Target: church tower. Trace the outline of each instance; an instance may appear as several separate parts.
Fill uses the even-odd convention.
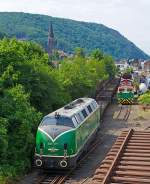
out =
[[[49,27],[48,40],[48,52],[49,58],[51,56],[55,47],[55,43],[56,43],[54,35],[52,23],[50,23]]]

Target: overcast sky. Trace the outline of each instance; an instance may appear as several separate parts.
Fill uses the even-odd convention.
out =
[[[0,11],[14,11],[34,13],[43,14],[49,15],[57,17],[69,18],[77,20],[87,21],[101,23],[106,25],[117,30],[126,37],[133,42],[139,47],[149,54],[150,54],[150,19],[149,21],[150,15],[150,0],[0,0]]]

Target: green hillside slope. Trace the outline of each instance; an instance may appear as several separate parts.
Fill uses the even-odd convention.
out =
[[[144,59],[148,58],[148,55],[138,48],[131,42],[128,40],[118,32],[105,26],[101,24],[81,22],[67,19],[57,18],[52,17],[43,15],[32,14],[22,13],[10,13],[0,12],[0,31],[5,33],[9,36],[15,36],[18,38],[36,41],[42,44],[46,49],[47,41],[47,35],[48,31],[49,21],[53,22],[54,31],[57,38],[57,47],[67,52],[72,52],[75,47],[80,47],[85,48],[87,52],[88,52],[95,48],[100,48],[106,53],[111,55],[118,59],[123,58],[139,58]]]

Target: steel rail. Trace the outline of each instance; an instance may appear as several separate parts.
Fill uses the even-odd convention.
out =
[[[123,105],[121,105],[119,112],[116,117],[118,119],[122,111],[123,107]]]
[[[116,183],[123,184],[121,183],[144,184],[150,184],[150,131],[134,131],[132,128],[131,130],[122,132],[121,136],[119,136],[104,160],[96,171],[93,177],[92,184],[109,184]]]
[[[132,106],[130,105],[129,105],[124,116],[123,120],[127,121],[130,115]]]
[[[126,110],[125,111],[125,112],[122,118],[121,119],[125,121],[127,121],[130,115],[132,107],[132,105],[128,105]],[[116,119],[120,119],[119,118],[121,115],[124,109],[123,110],[123,105],[121,105],[120,109],[116,117]]]
[[[109,182],[111,174],[112,174],[113,170],[116,165],[121,153],[122,153],[123,150],[127,142],[131,135],[133,130],[131,129],[127,134],[124,140],[121,145],[119,150],[116,156],[109,169],[102,183],[103,184],[107,184]]]

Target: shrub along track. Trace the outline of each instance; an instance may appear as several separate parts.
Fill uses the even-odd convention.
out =
[[[100,166],[96,171],[92,182],[94,184],[118,184],[124,183],[129,184],[150,184],[150,131],[135,131],[132,129],[128,131],[123,131],[121,135],[120,135],[110,151]]]

